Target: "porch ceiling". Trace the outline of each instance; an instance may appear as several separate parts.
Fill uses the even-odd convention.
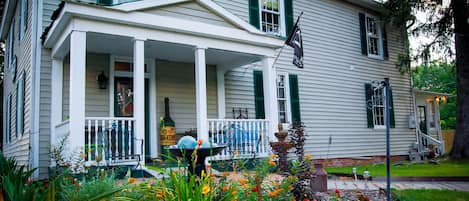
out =
[[[133,57],[133,42],[131,38],[119,36],[95,33],[87,33],[87,51],[90,52],[108,54],[127,57]],[[194,51],[192,46],[156,41],[149,40],[145,42],[145,57],[149,59],[154,59],[180,62],[193,63],[195,58]],[[206,49],[206,63],[210,65],[215,65],[227,68],[237,67],[255,62],[262,59],[260,56],[236,52],[213,49]]]

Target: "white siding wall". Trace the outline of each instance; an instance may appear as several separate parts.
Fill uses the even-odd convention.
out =
[[[87,53],[86,72],[86,80],[85,113],[86,117],[109,117],[109,86],[105,89],[99,89],[96,79],[99,74],[103,71],[106,76],[109,76],[109,55],[104,54]],[[70,72],[69,57],[64,62],[64,66],[63,93],[63,111],[62,116],[63,120],[69,119],[69,90]]]
[[[396,123],[396,128],[391,130],[392,155],[406,155],[410,145],[415,139],[415,134],[413,130],[408,128],[408,116],[412,110],[409,75],[401,75],[394,66],[398,53],[403,51],[404,46],[399,31],[388,29],[389,60],[376,60],[361,55],[360,36],[358,13],[367,11],[342,1],[328,0],[295,0],[293,5],[295,18],[304,10],[301,26],[303,33],[304,57],[305,69],[298,69],[292,65],[292,48],[286,47],[279,59],[276,66],[278,72],[285,72],[298,75],[299,82],[301,113],[302,120],[305,124],[308,135],[306,151],[313,154],[314,158],[326,157],[328,148],[328,139],[331,135],[333,139],[328,157],[353,157],[385,154],[385,131],[367,128],[365,104],[364,83],[373,80],[389,77],[393,88]],[[242,74],[243,69],[237,69],[228,73],[232,77],[227,76],[227,111],[231,110],[228,105],[232,102],[237,102],[253,107],[252,76],[249,70]],[[240,0],[229,1],[215,0],[220,5],[247,21],[249,17],[248,1]],[[245,82],[229,81],[228,80],[242,80]]]
[[[44,177],[48,175],[48,168],[50,160],[49,152],[51,147],[50,142],[50,131],[51,95],[51,68],[52,64],[51,57],[51,53],[50,49],[42,48],[41,53],[40,76],[40,85],[39,122],[39,171],[40,177]],[[42,29],[38,30],[41,32],[51,23],[50,15],[57,9],[58,5],[61,1],[59,0],[43,0],[43,4]]]
[[[147,10],[146,13],[155,14],[165,16],[175,17],[181,19],[191,20],[201,22],[217,25],[229,27],[233,27],[233,25],[229,24],[222,18],[214,14],[201,6],[197,3],[193,2],[187,3],[182,3],[175,5],[171,5]]]
[[[30,160],[29,153],[30,120],[31,106],[31,45],[32,23],[32,1],[28,1],[28,15],[26,19],[27,27],[21,41],[19,39],[20,22],[19,17],[20,7],[20,0],[16,7],[16,13],[14,16],[14,52],[13,54],[17,56],[16,80],[14,80],[14,73],[13,68],[9,67],[8,55],[5,56],[5,73],[3,82],[4,86],[4,114],[8,106],[6,104],[6,100],[9,95],[12,94],[11,100],[12,106],[10,112],[10,125],[4,125],[10,127],[11,135],[11,144],[4,144],[4,154],[7,156],[12,156],[16,158],[20,164],[28,164],[28,160]],[[17,96],[16,98],[17,90],[17,83],[20,77],[24,73],[25,84],[24,119],[24,128],[22,137],[17,139],[16,122]],[[5,41],[6,46],[4,50],[8,50],[9,41]],[[5,134],[3,141],[5,143],[6,132],[2,132]],[[7,119],[5,115],[3,119]]]
[[[157,118],[164,116],[164,98],[168,97],[170,101],[170,116],[175,121],[176,127],[178,133],[183,133],[189,129],[193,129],[196,128],[196,111],[195,88],[195,79],[194,64],[188,63],[181,63],[161,61],[157,61],[156,65],[157,95]],[[216,118],[217,114],[217,109],[216,68],[213,66],[207,66],[207,98],[208,118]]]

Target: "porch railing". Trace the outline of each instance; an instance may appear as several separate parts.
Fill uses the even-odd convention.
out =
[[[262,119],[208,119],[209,135],[209,140],[213,143],[227,145],[227,148],[223,150],[219,155],[209,158],[213,160],[225,160],[235,158],[266,157],[271,152],[269,144],[269,124],[268,120]]]
[[[435,152],[436,155],[440,156],[444,154],[444,143],[426,134],[419,130],[417,131],[418,135],[418,139],[420,140],[419,147],[420,152],[429,152],[430,150],[430,146],[434,146]]]
[[[90,163],[100,163],[107,162],[107,164],[112,164],[135,163],[141,161],[141,153],[136,153],[137,147],[142,145],[136,142],[143,140],[141,139],[137,139],[134,131],[135,122],[135,118],[107,117],[85,117],[85,145],[86,161]]]

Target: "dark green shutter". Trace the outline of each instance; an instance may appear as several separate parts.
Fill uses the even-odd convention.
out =
[[[262,71],[254,71],[254,84],[255,104],[255,109],[256,119],[265,119],[264,97],[263,80],[263,75]]]
[[[295,21],[294,23],[293,10],[293,0],[285,0],[284,3],[285,11],[285,15],[286,31],[287,37],[289,36],[294,26]]]
[[[393,97],[392,90],[390,90],[390,111],[389,109],[390,113],[390,124],[391,128],[395,128],[395,117],[394,112]]]
[[[300,103],[299,94],[298,76],[296,75],[291,75],[290,73],[289,78],[290,95],[291,107],[292,122],[293,124],[297,124],[301,123]]]
[[[372,104],[373,106],[372,99],[373,91],[372,87],[370,83],[365,83],[365,96],[366,102],[365,100],[366,106],[367,118],[367,122],[368,128],[374,128],[373,113],[373,109]]]
[[[388,60],[387,59],[389,58],[388,49],[387,33],[386,29],[386,25],[384,25],[382,29],[382,33],[383,47],[383,55],[384,59]]]
[[[366,27],[365,20],[365,14],[363,13],[359,13],[360,32],[361,44],[362,55],[367,55],[368,52],[367,47]]]
[[[254,26],[259,29],[260,27],[259,7],[259,1],[257,0],[249,0],[249,20],[250,24]]]

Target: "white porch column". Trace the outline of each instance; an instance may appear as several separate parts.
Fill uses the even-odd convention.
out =
[[[270,129],[269,131],[270,141],[275,140],[274,133],[277,129],[278,119],[278,108],[276,99],[277,95],[276,90],[276,70],[272,67],[274,59],[270,57],[266,57],[262,60],[263,70],[263,77],[264,99],[265,115],[267,120],[269,120],[269,125]]]
[[[224,119],[226,115],[225,94],[225,76],[224,78],[225,70],[222,68],[217,66],[217,95],[218,119]]]
[[[202,47],[195,47],[195,69],[196,91],[196,110],[197,132],[198,138],[208,142],[208,133],[207,110],[207,104],[206,81],[206,67],[205,52],[206,48]]]
[[[85,96],[86,74],[86,32],[78,31],[72,31],[70,38],[71,45],[70,46],[70,88],[69,103],[70,123],[69,125],[70,131],[69,141],[71,153],[76,152],[84,151],[83,149],[85,142]]]
[[[136,122],[134,129],[136,139],[141,140],[145,140],[145,86],[144,67],[145,63],[144,56],[144,40],[140,39],[134,39],[134,54],[133,63],[134,67],[133,72],[133,82],[134,92],[133,96],[134,116]],[[145,142],[142,146],[140,145],[141,141],[137,141],[136,148],[136,154],[142,153],[142,162],[144,165],[145,153]]]
[[[51,144],[52,146],[56,144],[58,140],[56,135],[55,128],[56,125],[62,122],[62,106],[63,98],[62,94],[63,86],[63,60],[56,59],[52,59],[52,73],[51,77],[52,81],[51,108]]]

